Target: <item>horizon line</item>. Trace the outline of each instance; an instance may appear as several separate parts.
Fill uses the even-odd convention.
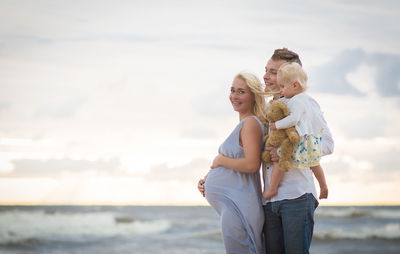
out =
[[[78,202],[74,203],[74,202],[69,203],[57,202],[0,202],[0,206],[211,206],[207,203],[191,203],[187,202],[183,203],[175,202],[167,203],[169,202],[124,202],[126,203],[118,202],[92,202],[94,203],[88,202]],[[319,206],[400,206],[400,202],[359,202],[355,203],[343,202],[339,202],[335,203],[320,203]]]

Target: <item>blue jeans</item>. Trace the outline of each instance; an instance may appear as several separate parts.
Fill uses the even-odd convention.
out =
[[[277,202],[271,202],[264,206],[265,219],[264,230],[265,244],[266,254],[300,254],[309,253],[313,233],[314,221],[314,211],[318,205],[318,203],[311,193],[307,193],[296,199],[276,201]]]

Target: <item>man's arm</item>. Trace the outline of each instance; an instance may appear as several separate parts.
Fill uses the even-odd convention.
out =
[[[322,154],[323,156],[328,155],[333,153],[334,149],[334,141],[332,137],[331,133],[328,126],[327,127],[326,121],[325,124],[325,128],[323,132],[322,141],[323,139],[322,146]],[[323,120],[325,121],[325,119]]]
[[[324,124],[324,128],[322,138],[323,142],[322,143],[322,154],[323,156],[328,155],[333,153],[334,149],[334,141],[332,135],[325,119],[323,115],[321,110],[320,110],[320,106],[316,100],[310,96],[308,96],[311,103],[319,109],[321,112],[322,119]]]

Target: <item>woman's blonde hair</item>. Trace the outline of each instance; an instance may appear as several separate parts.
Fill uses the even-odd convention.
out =
[[[295,62],[288,62],[283,64],[282,64],[277,73],[278,79],[282,80],[284,84],[293,84],[294,82],[298,82],[302,88],[302,92],[306,91],[307,89],[307,82],[308,78],[306,73],[303,69],[302,66]]]
[[[266,104],[264,94],[264,90],[263,85],[257,77],[253,74],[246,72],[239,72],[235,77],[235,79],[238,78],[242,79],[246,84],[254,95],[255,99],[255,103],[253,109],[253,111],[257,118],[258,118],[265,126],[267,122],[266,117]]]

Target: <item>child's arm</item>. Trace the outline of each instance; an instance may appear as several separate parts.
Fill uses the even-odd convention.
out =
[[[249,117],[245,121],[242,127],[240,135],[244,151],[244,158],[237,159],[226,157],[222,155],[218,155],[214,160],[211,166],[211,168],[222,166],[229,169],[244,173],[253,173],[258,171],[261,163],[261,149],[262,131],[256,119]]]
[[[319,199],[324,199],[328,198],[328,189],[324,173],[322,168],[319,164],[318,166],[312,167],[311,168],[319,184],[320,188],[320,194]]]
[[[280,120],[275,122],[274,125],[277,129],[284,129],[295,126],[300,120],[302,115],[305,110],[304,104],[297,100],[297,98],[292,98],[287,104],[288,107],[290,111],[290,114],[284,118]]]

